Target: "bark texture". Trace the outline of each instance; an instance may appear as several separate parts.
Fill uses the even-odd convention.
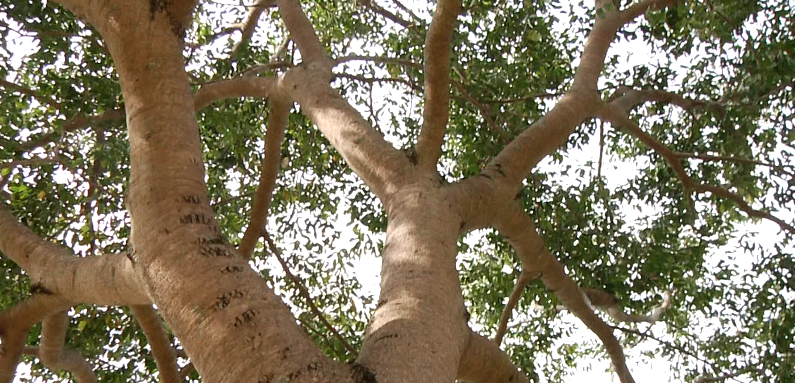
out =
[[[605,17],[596,17],[571,88],[545,117],[525,129],[483,168],[482,175],[449,185],[435,172],[449,119],[451,41],[461,7],[460,0],[440,0],[427,34],[423,67],[425,72],[425,111],[415,153],[407,154],[391,146],[330,84],[334,64],[345,61],[330,58],[297,0],[257,1],[244,28],[249,38],[264,8],[275,4],[304,61],[277,78],[262,78],[251,75],[207,84],[194,94],[184,67],[183,38],[196,2],[173,2],[61,0],[62,4],[99,31],[113,59],[121,82],[132,162],[129,197],[132,228],[130,253],[80,259],[34,235],[0,205],[0,249],[28,273],[38,288],[31,300],[0,315],[4,351],[0,355],[0,382],[10,382],[22,352],[35,353],[49,368],[70,370],[82,383],[96,380],[89,366],[81,356],[63,348],[67,317],[64,310],[77,303],[129,305],[148,338],[164,383],[184,380],[161,318],[179,340],[204,382],[310,382],[449,383],[459,379],[477,383],[528,382],[498,345],[507,328],[503,322],[494,341],[472,332],[468,325],[456,263],[458,235],[477,228],[495,227],[510,241],[524,267],[502,319],[506,323],[527,282],[537,277],[603,341],[622,383],[633,382],[613,330],[594,313],[591,302],[549,251],[526,213],[513,199],[534,166],[565,143],[577,126],[598,114],[607,119],[628,124],[619,103],[606,107],[595,88],[609,47],[621,26],[646,12],[671,2],[642,1],[623,11],[605,7]],[[381,294],[356,363],[348,365],[326,358],[297,324],[295,317],[247,262],[261,236],[280,162],[280,148],[289,112],[296,102],[386,208],[388,222],[381,275]],[[250,225],[238,250],[221,233],[209,202],[196,111],[224,98],[268,97],[270,113],[261,181]],[[41,348],[24,347],[28,328],[43,321]]]

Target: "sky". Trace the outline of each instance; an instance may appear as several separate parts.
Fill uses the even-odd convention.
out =
[[[650,342],[645,342],[633,349],[627,349],[628,363],[637,381],[651,383],[671,382],[671,363],[661,358],[640,358],[641,353],[653,350],[656,345]],[[575,374],[566,380],[570,382],[606,383],[619,381],[610,371],[610,360],[600,359],[581,364]],[[625,59],[621,65],[631,66],[647,63],[655,57],[643,44],[624,41],[613,45],[612,51],[622,54]],[[377,294],[379,281],[380,259],[372,255],[363,259],[355,265],[354,271],[365,286],[365,289]],[[637,164],[617,162],[609,157],[603,169],[609,182],[617,184],[621,183],[634,174]],[[578,152],[571,152],[566,160],[574,164],[581,164],[598,156],[598,140],[592,140]],[[560,344],[570,341],[584,339],[598,341],[592,333],[570,315],[563,315],[563,320],[573,324],[579,328],[567,339],[563,339]],[[778,227],[768,222],[764,222],[754,225],[749,225],[748,229],[759,231],[762,235],[760,242],[772,244],[777,237]],[[16,48],[15,66],[34,46],[24,39],[18,39]],[[20,382],[30,378],[28,364],[21,364],[18,370],[18,379],[14,382]],[[403,3],[415,10],[421,17],[428,16],[421,11],[423,2],[406,1]],[[341,215],[336,224],[343,226],[350,220]],[[664,334],[664,322],[653,325],[660,329],[655,333]],[[636,210],[627,208],[627,215],[640,215]],[[735,244],[729,244],[724,254],[730,252]],[[646,214],[655,208],[652,206],[645,206]],[[649,325],[640,325],[643,331]],[[793,219],[791,214],[783,219]],[[716,259],[721,257],[719,250]],[[342,229],[343,234],[350,231]]]

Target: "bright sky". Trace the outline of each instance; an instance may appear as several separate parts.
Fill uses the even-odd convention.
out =
[[[640,357],[642,353],[653,350],[657,345],[648,341],[633,349],[627,349],[628,363],[637,381],[652,383],[671,382],[671,364],[664,359]],[[618,381],[614,374],[608,371],[610,364],[608,360],[599,359],[589,363],[585,361],[574,375],[566,380],[572,382],[587,381],[591,383],[602,383]],[[364,259],[356,265],[355,272],[366,289],[377,295],[380,269],[380,259],[372,256]],[[632,66],[648,62],[655,58],[643,44],[622,42],[614,45],[613,52],[624,52],[626,60],[622,65]],[[637,164],[619,163],[607,157],[604,169],[605,174],[612,185],[622,183],[635,172]],[[598,140],[591,140],[590,144],[585,147],[578,153],[570,153],[567,160],[573,164],[580,164],[598,157]],[[33,49],[30,39],[20,38],[13,41],[16,56],[11,60],[16,67],[20,60]],[[775,242],[779,228],[773,224],[765,222],[752,227],[762,234],[762,238],[769,238],[759,242],[771,244]],[[563,315],[563,319],[574,324],[580,329],[569,337],[569,341],[586,339],[598,342],[595,336],[581,324],[570,316]],[[29,364],[21,364],[15,382],[21,383],[30,378]],[[418,10],[423,7],[423,2],[406,1],[405,4],[416,10],[421,17],[426,16]],[[337,223],[345,234],[345,225],[349,220],[341,215]],[[663,335],[665,325],[657,322],[654,328],[657,335]],[[734,250],[731,243],[723,253],[729,253]],[[641,214],[632,209],[628,209],[627,214]],[[655,208],[651,206],[644,208],[646,214]],[[792,213],[782,218],[792,220]],[[645,329],[649,325],[641,325],[641,329]],[[715,258],[724,257],[718,253]],[[565,338],[560,344],[566,343]]]

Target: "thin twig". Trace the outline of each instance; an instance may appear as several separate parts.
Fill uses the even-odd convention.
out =
[[[597,181],[601,184],[601,176],[602,172],[603,160],[605,142],[604,125],[604,121],[601,121],[599,127],[599,152],[597,172]]]
[[[364,7],[369,9],[391,21],[405,28],[409,28],[413,26],[412,23],[391,12],[377,4],[372,0],[362,0],[361,3]]]
[[[244,193],[237,196],[230,197],[225,199],[222,199],[211,205],[214,210],[221,206],[241,199],[246,198],[253,196],[256,192],[247,192],[249,193]]]
[[[757,372],[762,371],[757,367],[753,366],[749,366],[734,372],[712,377],[702,376],[697,378],[692,382],[697,383],[705,383],[720,382],[753,372]]]
[[[266,242],[271,253],[275,256],[285,272],[286,276],[294,283],[300,294],[305,300],[310,309],[324,325],[343,345],[355,358],[359,354],[332,325],[328,321],[315,304],[310,294],[297,277],[290,271],[289,267],[283,258],[280,251],[275,245],[267,231],[263,230],[262,235]]]
[[[297,319],[306,330],[313,333],[322,338],[325,344],[329,345],[332,350],[337,356],[338,358],[343,359],[346,357],[342,354],[337,350],[337,348],[332,346],[331,342],[328,337],[324,333],[313,327],[307,322],[299,317]]]
[[[57,101],[52,99],[48,97],[44,97],[34,90],[24,86],[7,81],[0,77],[0,86],[32,97],[41,103],[45,104],[51,107],[57,111],[60,111],[62,107]]]
[[[766,219],[778,224],[782,230],[787,230],[794,234],[795,234],[795,227],[781,219],[771,214],[751,207],[740,195],[731,192],[724,188],[716,186],[701,184],[703,185],[696,185],[693,189],[698,192],[709,192],[716,196],[733,201],[739,209],[743,211],[750,217]]]
[[[249,68],[244,72],[243,71],[243,76],[253,76],[263,72],[279,69],[285,69],[293,67],[292,63],[285,61],[280,61],[276,62],[270,62],[265,64],[261,64],[255,65]]]
[[[54,131],[33,137],[29,140],[18,145],[16,149],[24,150],[28,150],[46,145],[53,142],[60,140],[64,134],[90,126],[97,126],[105,122],[120,121],[125,118],[125,112],[122,110],[110,110],[100,114],[86,117],[82,115],[78,115],[65,122],[60,131]]]
[[[400,1],[396,0],[392,0],[393,3],[400,9],[409,14],[410,17],[415,20],[416,23],[419,24],[423,23],[424,21],[420,18],[411,10],[401,3]]]
[[[348,56],[340,57],[335,60],[336,64],[341,64],[346,62],[355,61],[366,61],[385,64],[390,63],[397,64],[402,66],[409,67],[417,69],[422,69],[422,64],[413,61],[409,59],[398,58],[390,57],[376,56],[358,55],[350,55]]]
[[[689,356],[709,366],[713,369],[717,371],[717,367],[710,361],[706,359],[700,357],[696,354],[686,349],[676,345],[670,342],[656,337],[652,335],[647,332],[642,332],[638,330],[628,328],[616,325],[608,325],[613,329],[618,330],[622,332],[631,334],[639,336],[645,339],[651,339],[666,347],[677,351],[681,353]]]
[[[497,125],[495,121],[490,116],[491,111],[484,105],[472,96],[467,92],[463,85],[456,81],[454,84],[459,91],[462,95],[465,100],[473,104],[479,111],[482,116],[489,127],[491,129],[501,137],[504,143],[510,142],[510,138],[504,129]]]
[[[697,159],[705,161],[720,161],[740,163],[775,168],[783,171],[783,168],[791,168],[795,169],[795,166],[783,164],[779,165],[761,161],[739,157],[701,154],[682,152],[674,152],[674,155],[680,158],[686,158]]]
[[[605,119],[613,124],[624,129],[661,155],[672,168],[683,186],[688,199],[689,207],[694,209],[691,193],[696,192],[702,193],[709,192],[719,197],[731,200],[737,204],[738,208],[751,217],[767,219],[778,224],[783,229],[795,234],[795,227],[772,214],[753,208],[739,195],[719,186],[707,185],[692,180],[682,165],[681,160],[676,153],[640,128],[627,114],[621,107],[611,103],[598,112],[599,117]]]
[[[414,84],[406,79],[389,77],[390,78],[378,77],[368,77],[361,75],[355,75],[343,73],[335,74],[335,78],[345,78],[353,80],[360,81],[372,84],[373,83],[397,83],[402,84],[414,90],[419,91],[418,87]]]
[[[561,92],[542,92],[528,95],[520,97],[504,99],[494,99],[484,100],[483,102],[488,104],[495,103],[503,104],[512,103],[522,102],[542,98],[548,98],[561,96],[565,93]]]

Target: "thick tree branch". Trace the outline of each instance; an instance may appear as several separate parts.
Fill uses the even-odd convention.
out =
[[[501,315],[500,321],[493,341],[498,345],[501,344],[503,338],[507,330],[508,323],[512,315],[513,310],[516,306],[526,287],[532,280],[538,278],[538,274],[534,275],[527,271],[523,270],[520,275],[515,285],[509,300],[505,306]]]
[[[177,383],[182,381],[178,365],[176,352],[172,346],[166,330],[162,324],[161,320],[152,306],[148,305],[133,305],[129,308],[142,329],[146,337],[157,366],[161,383]]]
[[[10,309],[0,313],[0,383],[11,383],[14,379],[16,368],[24,351],[30,327],[56,312],[63,310],[69,307],[71,303],[55,295],[43,293],[36,293],[29,299],[18,304]]]
[[[274,5],[274,0],[257,0],[253,5],[249,6],[249,12],[241,28],[241,39],[233,46],[230,57],[234,57],[243,46],[245,46],[252,37],[255,31],[260,18],[264,10]]]
[[[396,188],[396,183],[408,178],[408,159],[385,141],[380,133],[373,129],[356,110],[328,85],[332,77],[331,69],[333,62],[326,54],[309,20],[295,1],[287,0],[277,0],[285,24],[304,58],[304,63],[288,71],[281,79],[281,88],[300,104],[303,112],[314,122],[353,169],[383,202]]]
[[[353,357],[358,356],[358,351],[352,346],[346,340],[328,321],[323,313],[319,310],[309,292],[303,285],[300,280],[293,274],[281,255],[280,251],[273,242],[269,234],[265,231],[263,231],[263,236],[271,253],[275,256],[282,267],[286,275],[293,283],[298,290],[300,294],[304,299],[312,312],[323,324],[340,342]]]
[[[620,323],[624,322],[635,323],[643,322],[653,324],[657,322],[661,316],[670,306],[672,302],[672,294],[669,290],[665,292],[661,304],[654,308],[651,314],[647,315],[634,315],[623,312],[616,297],[612,294],[605,291],[591,288],[581,288],[587,303],[594,309],[606,312],[614,321]],[[561,309],[566,309],[565,306]]]
[[[0,325],[0,354],[0,383],[11,383],[15,381],[14,378],[16,373],[16,369],[21,359],[29,332],[29,328],[10,328]]]
[[[647,10],[664,4],[654,1],[641,12],[636,9],[618,12],[611,1],[597,1],[597,5],[603,12],[597,12],[593,28],[588,36],[571,88],[553,108],[550,112],[529,127],[508,145],[488,164],[483,173],[493,178],[497,178],[516,189],[520,187],[522,181],[537,163],[566,143],[571,133],[584,121],[595,113],[600,105],[597,87],[597,81],[602,71],[607,52],[619,29]]]
[[[320,61],[329,60],[325,50],[317,35],[313,26],[302,10],[298,1],[292,0],[276,0],[282,19],[299,49],[304,63],[316,61]]]
[[[18,329],[26,329],[31,327],[35,324],[56,313],[71,307],[73,303],[59,296],[42,291],[33,293],[30,298],[5,311],[0,313],[0,333],[4,335],[9,332],[5,330],[9,328]]]
[[[271,202],[272,196],[281,162],[281,148],[292,102],[288,102],[277,97],[273,97],[270,101],[271,110],[268,119],[263,160],[260,172],[260,181],[254,199],[250,222],[238,248],[239,254],[245,258],[251,258],[255,247],[262,234]]]
[[[277,79],[270,77],[245,76],[222,80],[206,84],[199,89],[194,95],[194,108],[198,111],[218,100],[244,97],[252,97],[267,98],[274,92],[277,84]]]
[[[38,356],[44,365],[51,370],[55,372],[62,370],[66,370],[73,374],[79,383],[96,383],[96,377],[91,366],[84,357],[77,352],[66,352],[64,348],[66,339],[66,334],[68,323],[68,316],[66,312],[62,311],[44,319],[42,327],[41,343],[38,352]]]
[[[529,382],[528,378],[523,374],[519,370],[507,355],[499,348],[498,344],[474,332],[471,332],[468,343],[461,358],[456,379],[471,383],[501,383],[508,382],[525,383]]]
[[[50,293],[58,295],[75,302],[112,305],[117,304],[147,304],[151,302],[141,284],[130,260],[125,254],[107,255],[95,257],[79,258],[72,255],[59,245],[43,240],[27,228],[20,224],[12,214],[7,211],[5,207],[0,206],[0,250],[29,274],[33,284],[37,284]]]
[[[496,178],[517,189],[521,186],[521,182],[538,162],[564,144],[574,129],[593,113],[598,106],[597,79],[603,67],[608,48],[614,39],[617,30],[623,24],[615,22],[615,17],[609,18],[596,17],[594,27],[588,37],[581,57],[580,64],[576,72],[572,87],[544,117],[534,123],[511,142],[488,164],[483,173],[491,177]]]
[[[369,124],[338,92],[329,86],[330,73],[325,67],[303,64],[288,71],[281,80],[282,89],[289,93],[300,104],[302,112],[308,116],[318,127],[335,148],[339,151],[348,164],[382,201],[386,201],[390,195],[398,189],[398,184],[417,176],[411,170],[409,160],[404,154],[385,141],[381,133],[372,128]]]
[[[449,118],[450,76],[451,42],[456,19],[461,10],[461,0],[439,0],[436,10],[426,36],[424,51],[424,95],[423,124],[416,146],[419,162],[418,166],[425,171],[436,171],[436,164],[441,154],[441,148]]]
[[[570,311],[577,317],[593,332],[599,337],[612,361],[615,371],[622,383],[635,382],[627,366],[622,347],[614,335],[611,328],[600,318],[593,311],[579,286],[566,274],[562,264],[547,250],[543,240],[536,230],[531,220],[518,204],[510,204],[501,214],[502,218],[495,227],[500,231],[514,248],[523,266],[523,271],[531,275],[539,275],[548,290],[554,292]]]

